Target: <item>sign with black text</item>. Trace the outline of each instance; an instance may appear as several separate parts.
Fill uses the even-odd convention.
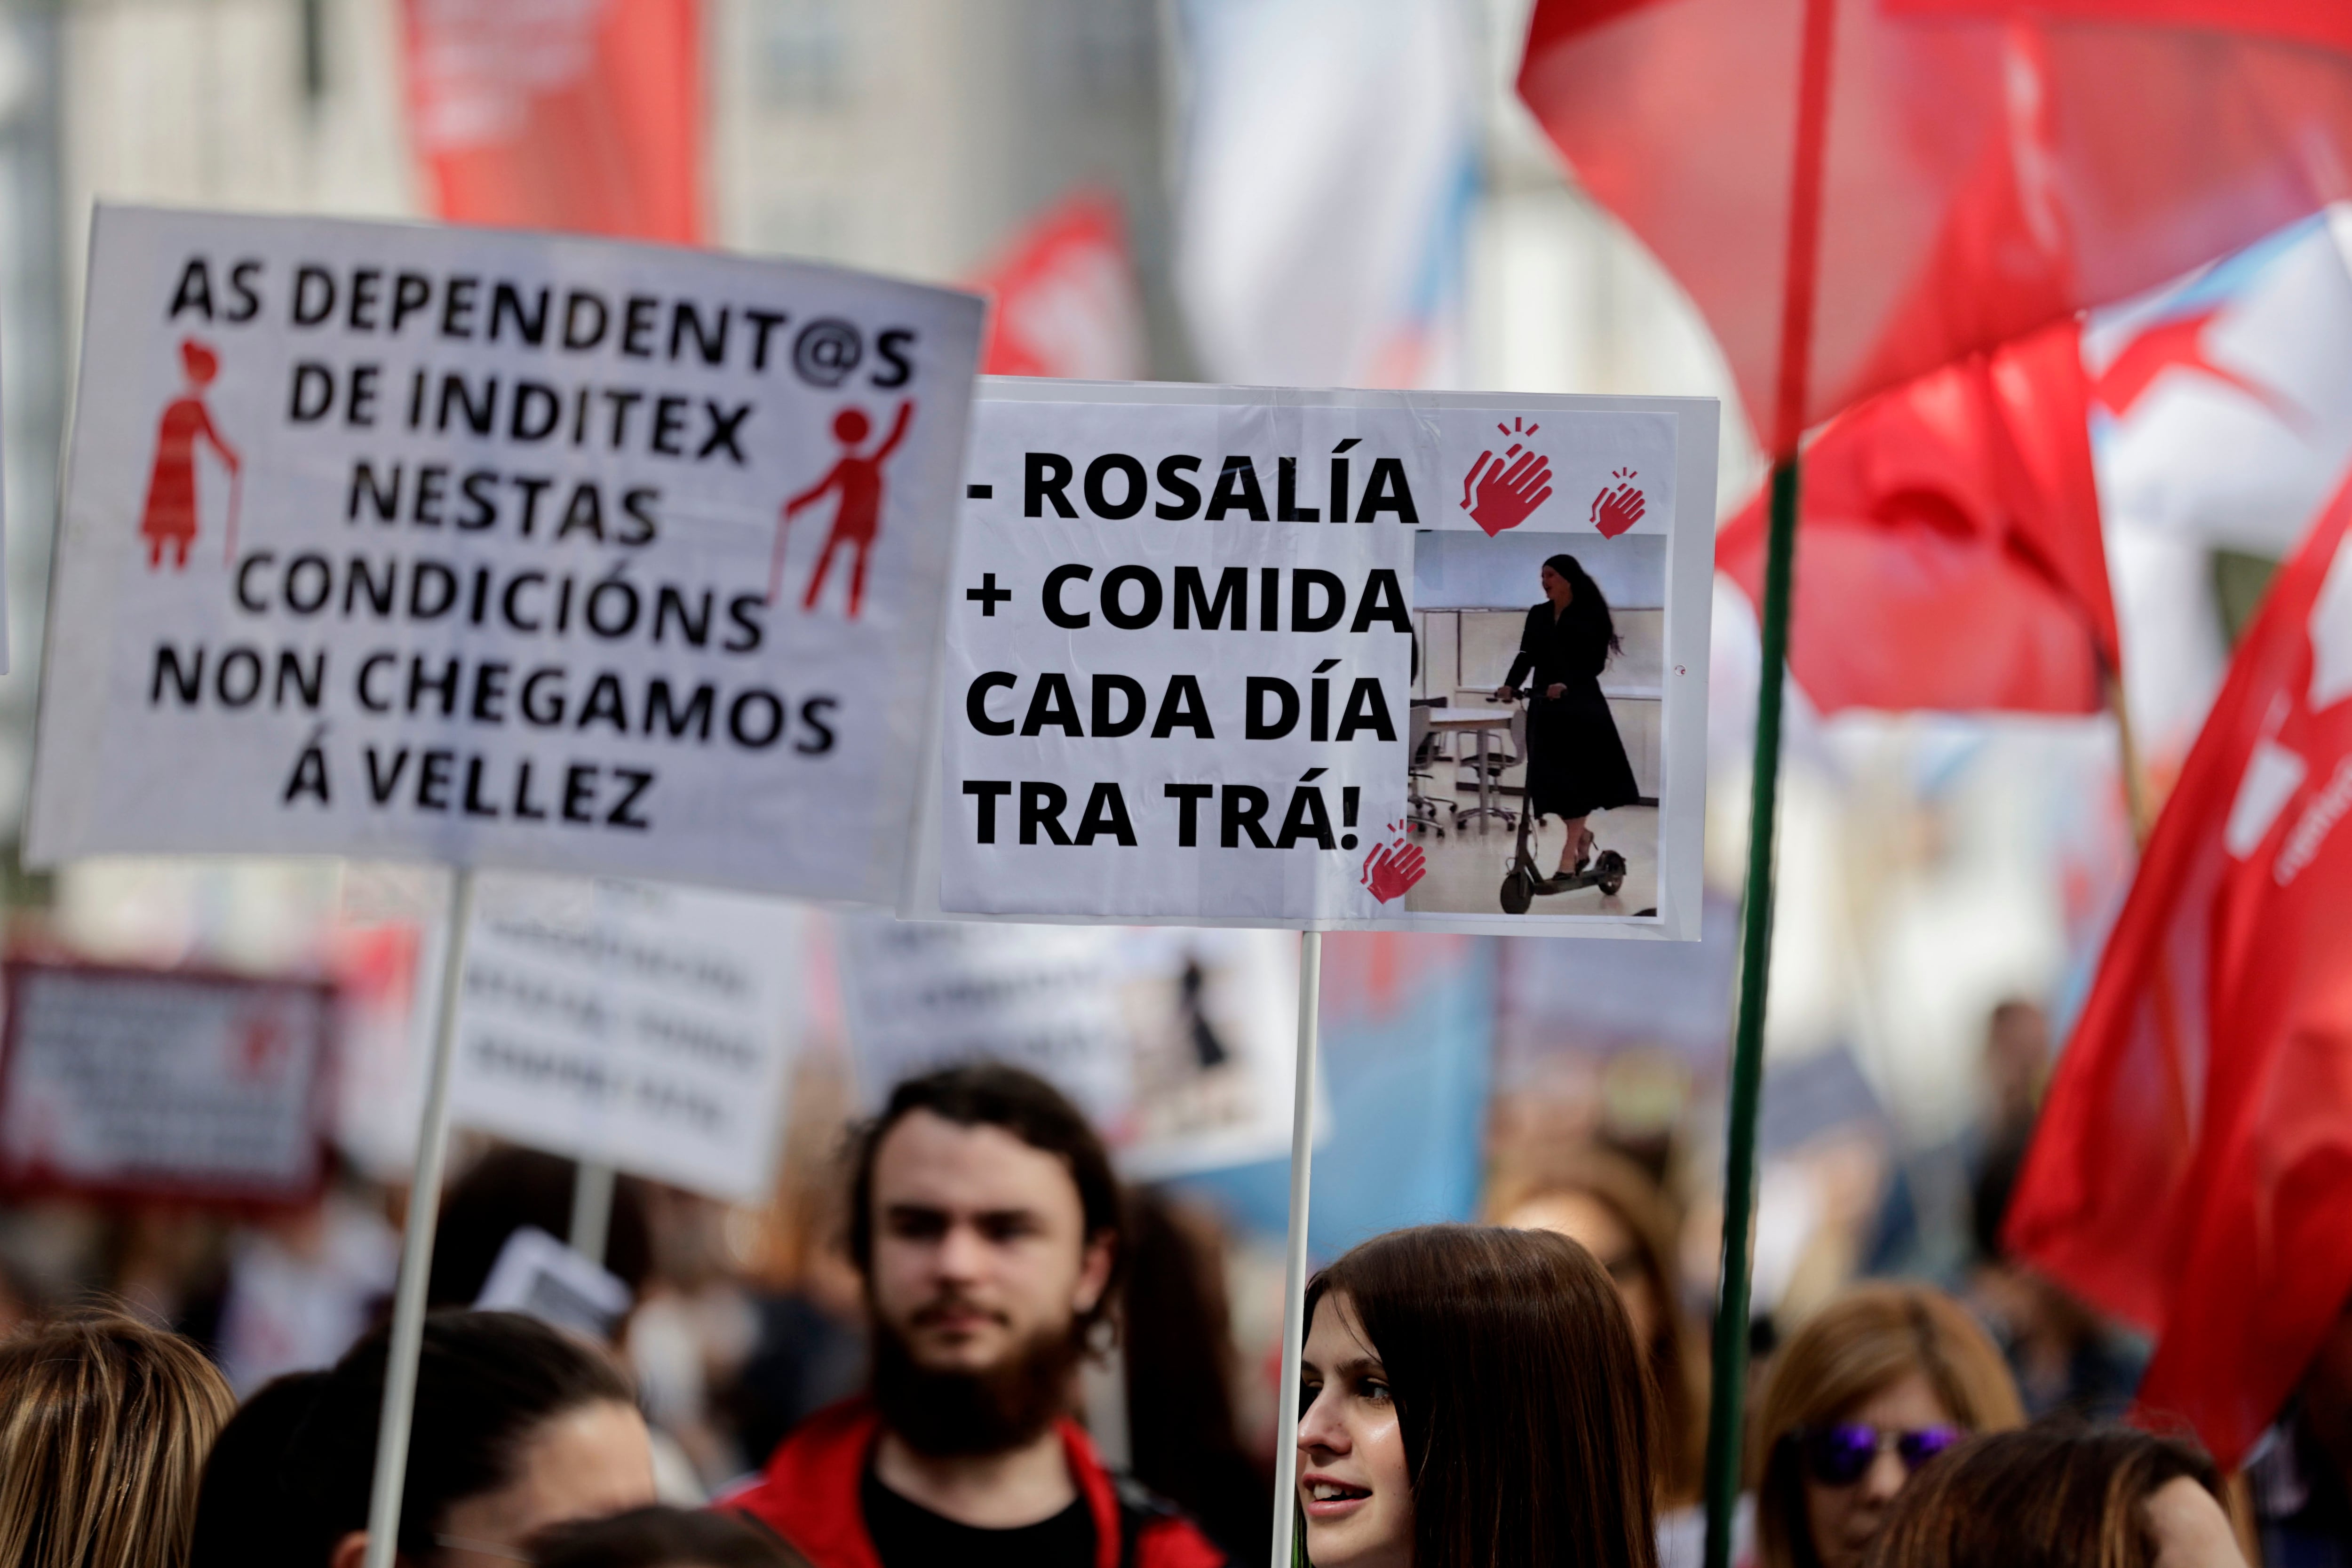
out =
[[[560,236],[107,207],[98,212],[26,853],[38,865],[100,851],[337,853],[676,879],[836,899],[895,898],[921,737],[981,314],[976,299],[833,269]]]
[[[756,1201],[766,1195],[783,1128],[785,1083],[805,972],[801,907],[755,896],[647,883],[493,873],[479,878],[465,946],[450,1090],[453,1120],[518,1142],[734,1201]]]
[[[837,924],[854,1070],[865,1110],[878,1113],[899,1080],[951,1065],[988,1059],[1024,1068],[1053,1082],[1089,1118],[1129,1180],[1157,1180],[1277,1157],[1288,1150],[1297,993],[1297,940],[1281,931],[1156,929],[902,921],[851,914]]]
[[[327,1179],[327,1083],[333,1014],[331,993],[326,985],[218,974],[71,964],[12,963],[8,965],[5,1047],[0,1047],[0,1188],[242,1205],[299,1204],[315,1198]]]
[[[947,626],[927,852],[901,909],[908,915],[1696,937],[1699,891],[1706,650],[1718,406],[1711,400],[1366,393],[988,381],[976,405]]]

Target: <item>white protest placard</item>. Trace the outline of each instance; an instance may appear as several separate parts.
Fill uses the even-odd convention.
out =
[[[980,1059],[1001,1061],[1038,1074],[1063,1090],[1110,1142],[1127,1137],[1133,1099],[1131,1052],[1117,989],[1119,970],[1118,932],[1070,927],[983,927],[847,914],[838,921],[844,998],[859,1097],[868,1113],[879,1110],[896,1082],[943,1067]]]
[[[739,1202],[766,1195],[782,1133],[786,1074],[797,1035],[805,918],[798,906],[753,896],[635,882],[485,872],[478,879],[465,952],[450,1090],[454,1121],[520,1142]]]
[[[37,865],[100,851],[331,853],[684,879],[837,899],[895,899],[932,670],[936,626],[982,309],[976,299],[829,268],[582,238],[497,231],[104,207],[98,214],[26,855]]]
[[[1133,1180],[1154,1180],[1274,1158],[1286,1152],[1289,1138],[1298,970],[1297,939],[1280,930],[1129,929],[1122,932],[1120,992],[1133,1048],[1134,1108],[1130,1140],[1118,1150],[1120,1171]],[[1318,1093],[1314,1131],[1319,1140],[1333,1131],[1328,1100]]]
[[[901,907],[908,915],[1695,938],[1697,931],[1717,405],[1710,399],[1412,394],[1038,383],[988,377],[976,406],[953,573],[924,849]],[[1595,878],[1553,881],[1575,823],[1593,832]]]
[[[6,966],[7,1016],[0,1046],[0,1188],[242,1205],[298,1204],[316,1197],[326,1178],[327,1088],[333,1001],[328,986],[308,983],[89,965],[12,963]]]
[[[1296,941],[1278,931],[1158,930],[913,921],[855,915],[841,921],[843,976],[856,1083],[866,1110],[879,1111],[898,1081],[940,1068],[982,1059],[1027,1068],[1056,1085],[1090,1118],[1129,1179],[1155,1179],[1275,1157],[1286,1147],[1292,1073],[1290,1026],[1296,1004]]]

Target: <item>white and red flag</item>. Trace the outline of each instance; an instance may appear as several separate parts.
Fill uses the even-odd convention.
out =
[[[971,286],[992,300],[981,369],[985,374],[1100,380],[1136,380],[1146,374],[1146,354],[1142,300],[1118,200],[1107,190],[1089,187],[1067,195],[1029,226]]]
[[[1539,0],[1532,15],[1518,90],[1582,184],[1654,251],[1709,322],[1769,448],[1793,453],[1798,434],[1866,395],[2088,307],[2135,295],[2352,193],[2352,14],[2336,0]]]
[[[1478,65],[1466,8],[1447,0],[1186,0],[1172,8],[1187,89],[1171,273],[1205,377],[1259,385],[1440,388],[1459,384],[1464,247],[1479,160]]]
[[[2292,552],[2352,463],[2352,285],[2338,242],[2352,215],[2342,209],[2299,222],[2166,289],[2094,313],[2084,331],[2084,358],[2093,378],[2092,428],[2106,541],[2122,630],[2130,717],[2144,755],[2167,775],[2185,754],[2220,684],[2229,654],[2214,600],[2213,551],[2220,547],[2278,559]]]
[[[2159,1343],[2139,1398],[2150,1417],[2186,1420],[2225,1468],[2234,1466],[2276,1413],[2352,1289],[2352,486],[2338,493],[2274,583],[2160,817],[2053,1085],[2006,1223],[2009,1245],[2095,1304],[2156,1332]]]
[[[403,10],[411,140],[428,180],[436,216],[452,221],[693,244],[704,238],[701,180],[705,137],[699,0],[404,0]]]

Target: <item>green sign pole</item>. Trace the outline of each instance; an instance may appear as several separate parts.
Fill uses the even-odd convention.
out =
[[[1720,1291],[1713,1334],[1711,1401],[1706,1459],[1706,1568],[1729,1568],[1733,1513],[1739,1488],[1750,1305],[1751,1233],[1756,1176],[1756,1144],[1772,908],[1776,815],[1792,568],[1800,490],[1799,462],[1792,455],[1777,462],[1772,469],[1761,625],[1761,657],[1738,1017],[1730,1074]]]

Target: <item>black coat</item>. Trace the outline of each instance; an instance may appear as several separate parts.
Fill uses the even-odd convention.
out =
[[[1557,616],[1549,601],[1529,607],[1517,656],[1504,684],[1523,689],[1528,697],[1528,806],[1538,816],[1577,819],[1595,811],[1633,804],[1640,798],[1637,784],[1598,679],[1611,657],[1608,624],[1599,616],[1580,612],[1573,604]],[[1556,684],[1565,688],[1559,699],[1549,698],[1548,689]]]

